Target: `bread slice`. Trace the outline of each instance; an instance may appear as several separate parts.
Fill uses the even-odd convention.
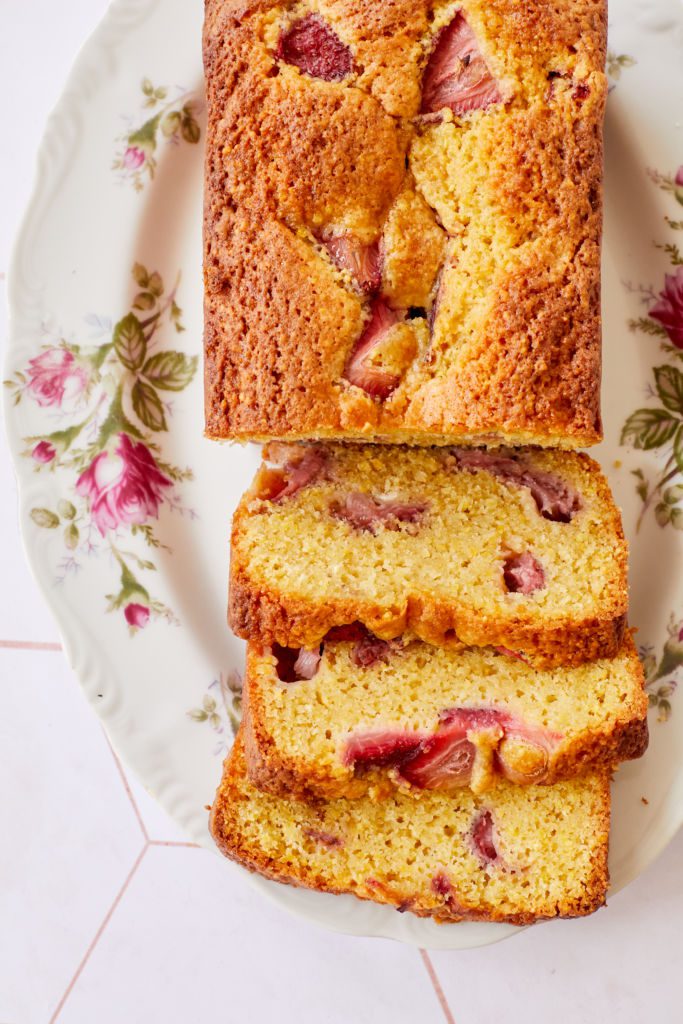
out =
[[[278,0],[207,0],[204,46],[208,109],[205,191],[205,338],[206,434],[215,439],[346,438],[412,443],[534,444],[578,448],[600,440],[600,247],[602,224],[602,136],[605,97],[606,0],[460,0],[456,3],[398,0],[283,4]]]
[[[379,803],[366,799],[311,803],[265,794],[248,782],[242,741],[240,736],[225,763],[223,777],[212,808],[210,826],[215,841],[224,854],[268,878],[325,892],[348,893],[441,921],[484,920],[526,924],[544,918],[588,915],[604,903],[608,882],[607,856],[610,813],[609,777],[598,772],[552,786],[516,787],[502,781],[482,798],[463,788],[454,796],[432,791],[418,801],[399,791]]]
[[[537,671],[522,660],[481,647],[455,652],[414,641],[380,641],[359,627],[354,640],[325,641],[321,653],[248,645],[244,737],[250,779],[260,788],[284,796],[293,793],[303,798],[382,797],[396,785],[412,787],[416,792],[469,786],[477,793],[484,793],[503,776],[515,784],[552,783],[644,754],[648,742],[647,701],[642,669],[630,632],[618,656],[575,667]]]
[[[626,547],[619,514],[598,465],[583,454],[529,450],[416,449],[374,445],[270,445],[265,454],[271,466],[263,466],[235,513],[232,536],[230,622],[237,635],[267,644],[314,649],[332,627],[359,621],[384,640],[412,631],[428,643],[446,646],[504,646],[541,665],[572,664],[616,654],[622,642],[627,606]]]

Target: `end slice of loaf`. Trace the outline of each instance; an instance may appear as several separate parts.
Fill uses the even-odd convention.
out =
[[[224,775],[212,808],[210,826],[215,841],[224,854],[248,868],[274,880],[326,892],[351,894],[441,921],[482,920],[527,924],[540,919],[583,916],[603,906],[608,884],[607,854],[610,813],[609,777],[606,773],[591,774],[550,787],[516,787],[502,782],[482,798],[463,788],[456,797],[434,792],[417,801],[397,791],[385,801],[360,800],[310,804],[263,793],[248,782],[242,741],[239,737],[224,767]]]
[[[250,779],[260,788],[284,796],[292,792],[303,798],[384,797],[396,784],[422,793],[437,789],[451,792],[465,785],[482,794],[503,777],[516,784],[553,783],[605,765],[641,756],[647,747],[647,696],[644,690],[642,669],[630,632],[618,656],[570,668],[538,670],[519,659],[483,648],[456,652],[415,641],[382,641],[357,628],[355,641],[327,641],[315,652],[248,645],[244,734]]]
[[[438,4],[424,0],[348,0],[295,4],[272,0],[207,0],[204,45],[208,108],[204,230],[206,434],[213,439],[349,438],[404,443],[536,444],[574,449],[600,441],[600,248],[602,221],[602,133],[607,84],[604,72],[607,21],[606,0],[462,0]]]
[[[542,665],[572,664],[617,654],[623,637],[627,607],[626,548],[620,516],[598,465],[584,454],[531,450],[403,449],[370,445],[269,445],[267,460],[235,513],[232,536],[230,623],[243,638],[313,649],[333,627],[360,621],[383,640],[411,631],[429,643],[447,646],[504,646]]]

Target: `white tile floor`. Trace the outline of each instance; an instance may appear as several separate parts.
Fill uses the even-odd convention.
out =
[[[683,836],[634,884],[589,921],[555,923],[529,930],[503,945],[464,953],[433,953],[430,958],[386,941],[353,939],[324,933],[289,917],[251,889],[241,874],[210,853],[191,847],[135,780],[126,778],[59,651],[57,632],[25,567],[18,539],[13,480],[4,441],[0,455],[0,690],[0,1024],[182,1024],[190,1020],[265,1021],[394,1024],[405,1021],[469,1024],[545,1024],[549,1021],[628,1024],[653,1019],[672,1024],[682,1019],[678,972],[680,921],[683,916]],[[106,6],[104,0],[6,0],[0,7],[2,96],[12,100],[3,116],[3,144],[0,148],[0,271],[6,270],[11,235],[28,192],[33,155],[44,122],[76,50]]]

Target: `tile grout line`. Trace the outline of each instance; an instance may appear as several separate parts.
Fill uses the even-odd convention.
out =
[[[447,1024],[455,1024],[455,1021],[435,970],[430,958],[426,950],[420,948],[420,954],[441,1007]]]
[[[50,651],[61,652],[63,649],[61,644],[56,642],[26,641],[4,640],[0,639],[0,649],[28,650],[39,651]]]
[[[103,728],[104,736],[117,768],[121,780],[142,832],[145,842],[150,844],[150,837],[148,833],[141,813],[137,805],[121,763],[110,741],[105,729]]]
[[[153,847],[175,847],[186,848],[201,849],[200,844],[189,841],[154,840],[149,840],[149,845]]]
[[[106,927],[114,913],[140,864],[149,846],[149,842],[146,842],[137,857],[129,873],[94,936],[63,995],[48,1023],[54,1024],[94,950]]]

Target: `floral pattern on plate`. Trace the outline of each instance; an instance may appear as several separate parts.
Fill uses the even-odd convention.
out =
[[[654,242],[655,247],[665,253],[672,269],[672,273],[666,273],[659,292],[649,284],[630,288],[638,293],[647,310],[646,315],[628,321],[631,331],[661,339],[661,350],[668,358],[667,362],[652,368],[654,384],[649,386],[648,394],[657,404],[638,409],[628,417],[621,432],[621,442],[643,450],[658,450],[664,459],[661,471],[651,478],[641,468],[632,471],[636,481],[636,491],[642,502],[637,528],[639,528],[647,512],[654,506],[654,517],[661,528],[670,525],[675,529],[683,531],[683,372],[675,363],[683,361],[683,256],[676,241]],[[670,194],[679,205],[683,207],[683,164],[675,174],[665,174],[655,171],[648,172],[652,182],[663,191]],[[670,231],[677,232],[683,230],[683,218],[677,219],[667,215],[665,219]]]
[[[222,756],[226,755],[238,730],[242,715],[242,698],[243,680],[239,672],[233,670],[226,673],[221,672],[217,678],[213,680],[203,698],[201,706],[193,708],[187,712],[188,718],[197,723],[207,723],[219,738],[213,754]],[[226,728],[226,717],[230,732]]]
[[[54,507],[34,507],[29,514],[36,528],[61,532],[63,553],[58,565],[57,583],[80,571],[86,558],[107,548],[118,576],[118,589],[107,595],[108,611],[121,611],[132,635],[146,627],[153,616],[176,622],[174,612],[154,596],[142,577],[156,569],[154,561],[123,545],[133,538],[143,541],[150,548],[171,550],[158,538],[154,524],[163,505],[193,517],[192,510],[182,505],[178,485],[192,478],[192,471],[165,462],[157,436],[166,431],[172,408],[167,395],[186,389],[197,371],[197,357],[161,347],[160,339],[162,325],[183,332],[182,311],[175,300],[180,277],[168,293],[160,275],[136,263],[132,272],[138,290],[130,311],[113,326],[108,320],[91,314],[85,320],[104,340],[89,344],[54,338],[11,379],[4,382],[17,404],[29,400],[44,410],[45,431],[25,438],[23,456],[33,461],[36,471],[68,473]]]
[[[678,619],[672,612],[667,627],[667,639],[658,657],[653,646],[641,647],[640,654],[644,669],[650,708],[658,708],[658,721],[663,722],[670,718],[672,711],[671,698],[675,692],[678,684],[675,674],[683,665],[683,619]]]
[[[156,110],[153,114],[138,126],[123,134],[119,140],[120,146],[112,166],[122,180],[132,183],[134,189],[139,192],[144,188],[145,181],[154,179],[157,166],[156,154],[159,143],[164,141],[176,145],[185,142],[196,146],[202,133],[197,119],[199,104],[191,92],[179,90],[175,98],[169,99],[167,86],[155,87],[149,78],[144,78],[141,83],[143,110]]]

